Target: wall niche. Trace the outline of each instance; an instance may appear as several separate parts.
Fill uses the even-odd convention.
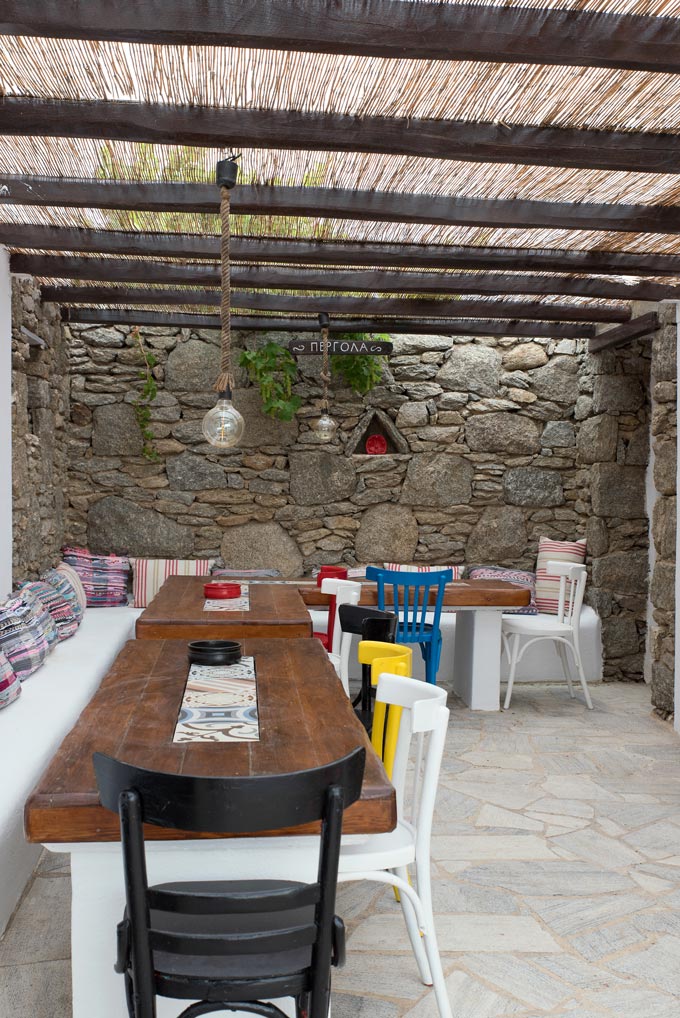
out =
[[[382,454],[389,455],[408,453],[410,448],[408,443],[389,416],[382,410],[375,408],[366,412],[360,420],[348,440],[345,451],[347,455],[368,455],[367,440],[374,436],[380,436],[385,440],[386,446]]]

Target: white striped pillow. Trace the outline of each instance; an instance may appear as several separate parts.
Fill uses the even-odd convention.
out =
[[[159,560],[136,558],[130,559],[133,570],[133,587],[134,607],[145,608],[158,592],[167,578],[172,575],[191,576],[209,575],[211,569],[214,564],[215,559],[197,560]]]
[[[539,541],[538,554],[536,568],[536,590],[535,599],[539,612],[556,615],[558,611],[560,578],[547,572],[547,562],[552,561],[558,561],[576,564],[584,564],[586,554],[586,541],[583,539],[571,542],[554,540],[547,537],[541,537]]]
[[[450,569],[452,570],[454,580],[461,578],[465,569],[465,565],[437,565],[417,563],[418,564],[403,564],[388,562],[383,562],[383,569],[394,571],[425,572],[435,572]]]

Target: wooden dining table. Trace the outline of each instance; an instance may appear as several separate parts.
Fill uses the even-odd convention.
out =
[[[189,669],[186,640],[136,640],[127,643],[34,789],[25,807],[26,837],[54,851],[70,853],[72,881],[72,930],[73,1018],[125,1018],[123,980],[113,972],[115,929],[124,909],[122,869],[117,816],[100,806],[92,763],[93,752],[110,754],[133,764],[166,772],[204,776],[273,774],[318,766],[341,757],[359,745],[366,748],[366,765],[361,796],[344,814],[344,834],[387,833],[396,826],[396,794],[320,642],[303,639],[245,639],[242,653],[254,656],[260,740],[249,742],[173,742]],[[319,842],[314,824],[287,830],[234,838],[147,827],[147,862],[150,883],[182,879],[245,879],[261,877],[302,880],[315,880]],[[176,1014],[167,1002],[159,1001],[158,1018]]]
[[[247,589],[250,603],[247,610],[204,611],[205,602],[204,587],[210,576],[170,576],[138,619],[136,625],[137,639],[189,639],[294,638],[312,636],[311,618],[296,586],[264,583],[242,585]]]

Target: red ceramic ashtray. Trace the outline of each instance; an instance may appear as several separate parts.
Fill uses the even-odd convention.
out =
[[[204,584],[204,594],[207,599],[229,599],[241,596],[241,586],[235,583],[221,582],[212,582]]]
[[[385,436],[378,434],[367,437],[365,445],[366,453],[376,455],[386,454],[387,450],[387,442]]]

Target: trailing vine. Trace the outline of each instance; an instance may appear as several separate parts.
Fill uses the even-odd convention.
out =
[[[143,441],[142,455],[151,462],[160,462],[160,457],[153,445],[154,434],[150,427],[151,415],[150,405],[156,397],[158,393],[157,383],[153,375],[153,369],[156,365],[157,361],[156,357],[144,347],[139,328],[135,327],[130,333],[138,345],[145,367],[139,371],[139,377],[144,383],[136,399],[132,404],[136,419]]]
[[[332,355],[330,359],[332,374],[337,374],[356,393],[364,395],[380,382],[384,366],[387,362],[387,358],[380,356],[346,354],[348,355]],[[360,342],[367,338],[364,334],[357,333],[335,334],[334,339]],[[369,337],[373,340],[383,340],[387,341],[391,338],[386,334],[377,334]]]
[[[292,394],[292,387],[297,377],[297,362],[289,351],[275,342],[270,342],[257,349],[242,351],[239,360],[239,365],[245,368],[251,381],[259,386],[263,404],[263,413],[283,421],[291,421],[302,402],[301,398]]]

